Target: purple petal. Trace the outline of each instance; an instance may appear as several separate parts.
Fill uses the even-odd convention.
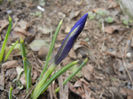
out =
[[[83,29],[88,16],[88,13],[86,14],[79,19],[72,28],[71,30],[65,38],[62,43],[62,44],[57,53],[54,60],[55,60],[55,64],[58,65],[68,54],[71,48],[73,47],[74,43],[78,36],[81,32]]]

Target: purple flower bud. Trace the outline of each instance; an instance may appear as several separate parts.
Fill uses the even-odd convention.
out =
[[[63,41],[61,46],[58,51],[54,59],[55,64],[58,65],[68,54],[71,48],[73,47],[74,43],[78,36],[80,34],[83,29],[88,16],[88,13],[86,14],[79,19],[72,28],[70,32],[68,34]]]

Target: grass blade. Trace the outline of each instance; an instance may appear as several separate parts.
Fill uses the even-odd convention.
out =
[[[67,65],[54,74],[52,75],[50,79],[41,86],[40,87],[37,91],[33,93],[32,97],[33,99],[37,99],[40,95],[41,93],[45,92],[50,84],[57,78],[66,71],[73,66],[79,62],[77,61],[75,61]],[[46,76],[46,75],[45,74],[45,76]],[[36,94],[36,92],[37,92],[37,93]]]
[[[61,20],[58,25],[55,32],[51,43],[50,46],[48,54],[46,58],[46,62],[44,66],[43,70],[40,76],[41,79],[43,75],[46,71],[48,66],[48,64],[51,58],[51,54],[52,54],[55,43],[56,39],[60,29],[63,22],[63,20]]]
[[[24,42],[21,38],[20,43],[20,45],[21,49],[20,47],[21,51],[23,60],[24,70],[25,74],[26,84],[27,91],[28,91],[31,85],[31,65],[27,59],[26,54],[24,43]]]
[[[42,78],[37,84],[34,90],[32,95],[33,99],[37,99],[35,98],[38,97],[40,95],[39,91],[40,91],[42,86],[44,86],[47,80],[54,70],[55,70],[56,66],[57,65],[52,64],[48,69],[45,74],[44,74]]]
[[[7,61],[8,58],[11,53],[15,47],[18,43],[18,40],[17,40],[14,45],[10,48],[4,59],[4,61]]]
[[[63,83],[63,86],[67,84],[66,83],[70,80],[81,70],[83,66],[87,63],[88,59],[86,58],[80,66],[78,67],[76,71],[71,74]],[[59,87],[55,90],[56,94],[60,89]]]
[[[9,15],[9,24],[7,32],[2,46],[0,54],[0,62],[4,61],[3,60],[3,58],[5,50],[6,45],[9,35],[11,31],[12,25],[12,19]]]
[[[12,99],[12,92],[13,88],[14,87],[10,86],[9,95],[9,99]]]

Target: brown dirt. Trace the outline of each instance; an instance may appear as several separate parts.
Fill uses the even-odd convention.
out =
[[[34,51],[29,47],[30,43],[34,40],[42,39],[46,41],[47,45],[50,45],[51,37],[58,23],[62,19],[64,19],[55,47],[55,52],[56,52],[67,32],[80,17],[89,11],[93,11],[99,8],[106,9],[110,13],[109,16],[113,16],[115,20],[110,24],[103,22],[105,24],[100,24],[99,19],[91,20],[88,19],[84,29],[73,48],[68,57],[63,61],[61,65],[64,65],[68,63],[73,60],[82,59],[84,57],[88,57],[89,61],[86,66],[82,69],[80,78],[78,75],[68,84],[69,90],[69,99],[81,99],[79,98],[88,99],[133,99],[133,95],[131,94],[133,91],[132,78],[133,80],[133,55],[132,42],[129,44],[132,38],[132,25],[126,26],[122,24],[121,18],[124,16],[118,5],[112,0],[70,0],[72,1],[64,0],[47,0],[44,6],[41,7],[45,9],[44,13],[37,9],[38,4],[39,6],[39,1],[31,0],[14,0],[10,2],[3,0],[3,2],[0,6],[0,20],[8,20],[8,13],[10,13],[11,18],[12,16],[14,26],[8,42],[8,46],[16,40],[21,36],[25,39],[25,43],[27,47],[27,53],[28,51],[27,57],[31,64],[32,68],[33,81],[33,85],[35,85],[37,78],[41,72],[43,65],[43,60],[45,57],[41,58],[37,55],[38,51]],[[1,67],[0,77],[2,81],[0,81],[0,96],[4,99],[8,99],[8,91],[11,84],[13,87],[13,94],[14,98],[23,99],[27,96],[25,88],[19,89],[18,88],[20,82],[14,82],[14,80],[17,76],[16,67],[23,67],[21,55],[15,50],[11,55],[11,56],[8,60],[9,63],[5,62],[2,63],[0,69]],[[7,26],[1,31],[0,43],[2,44],[6,30]],[[44,99],[45,95],[49,99],[49,91],[40,97],[40,99]],[[40,51],[44,56],[47,54]],[[39,14],[35,14],[35,12],[42,12]],[[16,59],[18,61],[13,64]],[[40,26],[43,29],[39,29]],[[46,45],[45,50],[47,51]],[[21,80],[23,81],[23,77]]]

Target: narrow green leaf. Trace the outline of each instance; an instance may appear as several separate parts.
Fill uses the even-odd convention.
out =
[[[9,15],[9,24],[7,32],[2,46],[0,54],[0,62],[4,61],[3,60],[4,53],[5,51],[6,45],[9,35],[11,31],[12,25],[12,19]]]
[[[27,92],[31,86],[32,82],[31,78],[32,80],[31,75],[31,65],[28,60],[26,60],[26,64],[27,72],[26,70],[27,75],[26,73],[26,80],[27,78],[26,82],[27,80],[27,86],[26,84],[27,88]]]
[[[37,99],[40,95],[41,94],[46,91],[46,90],[51,83],[62,74],[66,71],[73,66],[79,62],[77,61],[75,61],[67,65],[54,74],[53,74],[49,80],[40,86],[39,85],[38,83],[38,87],[39,86],[36,91],[34,91],[32,97],[33,99]],[[46,74],[45,76],[47,76]],[[46,71],[46,73],[47,73],[47,72]]]
[[[51,54],[52,54],[55,43],[56,39],[60,29],[63,22],[63,20],[61,20],[58,25],[55,32],[51,43],[50,46],[48,54],[46,58],[46,62],[44,66],[43,70],[40,76],[41,79],[43,75],[46,71],[48,66],[48,64],[51,58]]]
[[[83,62],[77,69],[77,70],[70,75],[63,83],[63,86],[67,84],[67,82],[71,80],[82,68],[86,63],[87,63],[88,59],[87,57]],[[60,89],[59,87],[55,90],[56,94]]]
[[[26,58],[24,57],[26,57],[26,53],[25,49],[24,40],[22,39],[20,39],[20,48],[22,53],[22,57]]]
[[[26,56],[26,54],[25,47],[23,39],[21,39],[20,42],[20,47],[22,55],[23,62],[25,75],[26,82],[26,86],[27,90],[28,91],[31,85],[31,65],[28,60]]]
[[[52,73],[56,67],[55,63],[54,65],[53,63],[48,69],[46,72],[37,84],[33,92],[33,96],[32,94],[33,99],[37,99],[34,97],[38,97],[40,95],[39,91],[40,92],[42,86],[44,86],[47,80]]]
[[[4,59],[4,61],[7,61],[8,58],[11,53],[15,47],[18,43],[18,40],[17,40],[14,45],[10,48]]]
[[[9,95],[9,99],[12,99],[12,90],[13,90],[12,86],[10,86]]]

